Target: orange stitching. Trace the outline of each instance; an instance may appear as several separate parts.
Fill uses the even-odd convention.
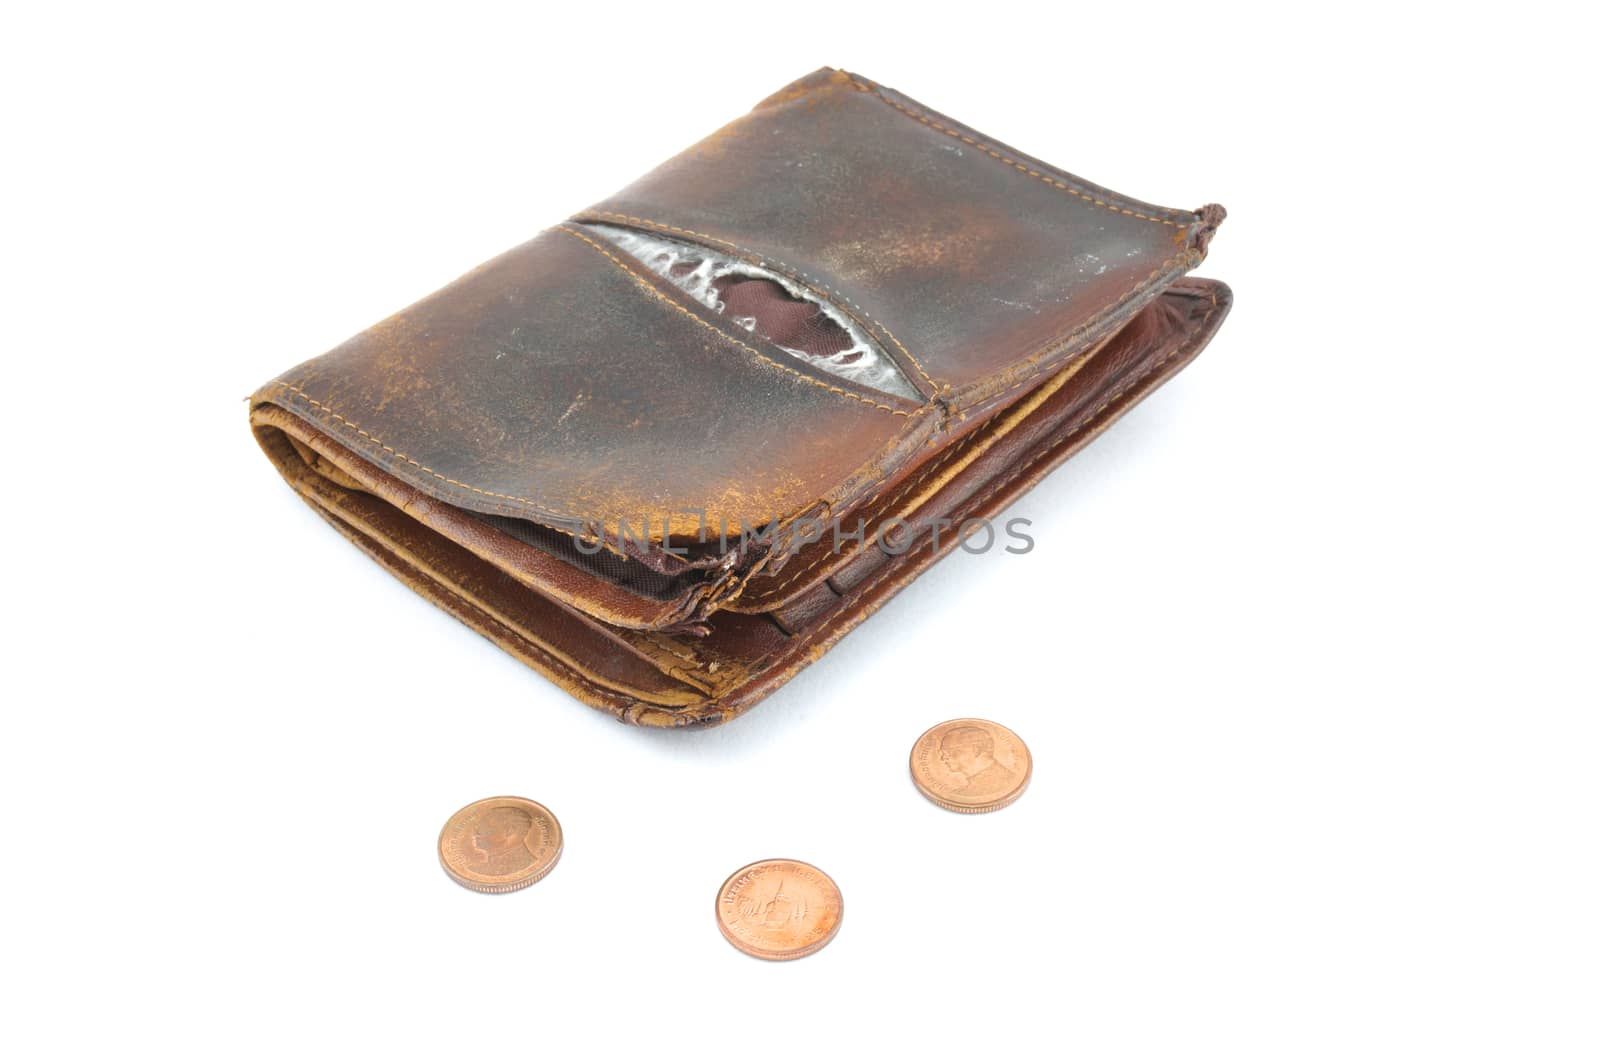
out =
[[[313,406],[345,425],[380,448],[424,472],[452,485],[486,496],[533,505],[552,515],[580,520],[584,518],[548,509],[545,503],[522,497],[485,490],[445,476],[387,445],[378,438],[297,387],[282,380],[274,380],[273,385],[281,386],[298,395]],[[543,524],[541,526],[569,534],[575,534],[570,530]]]
[[[690,652],[679,649],[670,643],[663,637],[653,632],[643,631],[635,632],[646,641],[674,657],[700,667],[702,662]]]
[[[348,427],[378,447],[424,472],[445,482],[475,493],[534,506],[544,512],[554,516],[583,521],[588,519],[551,509],[544,503],[521,497],[484,490],[447,477],[387,445],[373,435],[294,385],[280,379],[267,386],[280,386],[298,395],[308,403]],[[550,530],[578,538],[578,533],[520,514],[516,519],[523,519]],[[598,541],[603,548],[618,557],[629,560],[628,555],[606,541],[602,535]]]
[[[871,95],[922,124],[977,148],[1020,172],[1102,208],[1144,220],[1178,228],[1178,223],[1166,218],[1159,218],[1115,205],[1084,192],[1007,156],[976,139],[944,126],[882,94],[878,86],[871,83],[864,84],[853,75],[845,74],[857,90]]]
[[[809,384],[841,395],[896,416],[909,417],[922,412],[927,406],[914,412],[903,411],[874,401],[864,396],[822,382],[772,359],[758,350],[719,329],[657,290],[650,281],[616,256],[585,235],[565,225],[559,225],[557,229],[589,245],[635,279],[651,295],[697,324],[748,352],[764,362]]]
[[[836,297],[855,309],[867,321],[879,328],[900,351],[935,392],[942,390],[940,385],[933,380],[919,362],[883,322],[876,319],[856,302],[827,283],[780,259],[720,238],[646,218],[609,211],[593,210],[582,212],[579,216],[605,217],[657,229],[700,238],[755,258],[762,266],[778,265],[788,272],[784,274],[799,283],[809,283]]]
[[[644,218],[607,211],[586,211],[580,213],[579,218],[585,214],[608,217],[619,220],[646,225],[660,229],[703,239],[723,246],[732,250],[750,252],[734,243],[708,234]]]

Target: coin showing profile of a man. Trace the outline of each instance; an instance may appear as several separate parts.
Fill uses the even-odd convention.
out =
[[[990,721],[970,717],[943,722],[926,731],[913,746],[910,761],[911,776],[919,791],[932,802],[948,810],[965,813],[991,812],[1005,807],[1022,795],[1031,778],[1032,758],[1024,742],[1008,728]]]
[[[450,817],[440,834],[438,848],[440,862],[447,874],[460,885],[479,892],[498,893],[520,889],[539,881],[552,869],[562,853],[562,835],[559,823],[549,810],[537,802],[517,797],[495,797],[472,803]]]

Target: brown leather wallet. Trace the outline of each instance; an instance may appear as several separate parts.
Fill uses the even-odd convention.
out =
[[[856,75],[825,68],[797,81],[637,182],[262,388],[250,400],[255,437],[287,481],[330,523],[407,584],[579,698],[628,722],[660,726],[713,725],[739,714],[808,664],[956,545],[1007,539],[989,520],[1195,356],[1225,317],[1231,298],[1224,284],[1184,276],[1200,262],[1224,211],[1151,207],[1080,180]]]

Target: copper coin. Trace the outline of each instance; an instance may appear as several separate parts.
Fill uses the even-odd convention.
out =
[[[967,718],[944,721],[925,732],[913,746],[909,766],[914,784],[930,801],[948,810],[963,813],[986,813],[1005,807],[1021,796],[1030,781],[1032,766],[1031,755],[1019,736],[1000,724],[981,719]]]
[[[722,885],[716,897],[716,919],[721,932],[734,947],[751,956],[768,960],[789,960],[806,956],[824,947],[835,935],[842,919],[843,903],[839,889],[829,876],[811,864],[789,859],[771,859],[755,862],[736,871]]]
[[[445,824],[438,841],[439,859],[446,873],[460,885],[479,892],[500,893],[521,889],[540,880],[555,866],[562,852],[563,839],[560,824],[552,813],[541,804],[521,797],[501,796],[477,801],[456,812]]]

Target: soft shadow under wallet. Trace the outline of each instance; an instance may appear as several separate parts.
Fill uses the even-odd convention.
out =
[[[826,68],[797,81],[623,190],[259,389],[250,402],[257,440],[286,480],[320,515],[405,583],[587,703],[635,724],[714,725],[741,713],[818,657],[935,561],[959,546],[1008,537],[992,518],[1193,358],[1220,324],[1231,302],[1225,285],[1185,275],[1200,262],[1224,211],[1153,207],[1085,182],[856,75]]]

